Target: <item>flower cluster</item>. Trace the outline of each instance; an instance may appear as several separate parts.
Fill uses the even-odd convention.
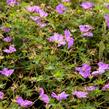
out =
[[[37,25],[41,28],[45,27],[47,25],[43,20],[42,22],[43,18],[44,18],[48,16],[48,15],[49,14],[44,11],[38,6],[30,6],[26,8],[28,10],[26,11],[33,12],[39,14],[39,16],[30,16],[31,19],[36,22]]]
[[[83,37],[93,37],[93,33],[90,31],[93,29],[92,26],[88,25],[80,25],[79,28],[81,32]]]
[[[48,39],[49,42],[54,42],[58,44],[58,47],[62,46],[66,44],[68,45],[68,49],[72,47],[70,46],[73,46],[74,42],[74,38],[70,36],[72,35],[71,34],[70,31],[66,29],[64,32],[64,35],[56,33],[54,33],[54,35],[49,38]]]
[[[91,66],[90,66],[87,64],[83,64],[82,67],[76,67],[76,71],[78,71],[81,76],[85,78],[89,78],[91,75],[94,76],[100,75],[104,73],[105,73],[106,70],[109,70],[109,64],[106,64],[102,62],[99,62],[98,65],[99,67],[97,71],[93,71],[91,74]]]
[[[76,75],[79,74],[84,81],[86,81],[94,78],[95,79],[101,75],[102,75],[107,71],[109,71],[109,64],[107,64],[101,61],[96,64],[98,65],[97,70],[95,65],[95,71],[90,64],[84,63],[82,65],[75,68],[76,74]],[[47,38],[48,44],[48,42],[55,43],[57,47],[63,46],[67,46],[67,49],[71,49],[74,44],[74,39],[75,39],[75,43],[77,38],[72,36],[71,32],[74,30],[72,28],[68,29],[66,29],[64,28],[68,28],[67,26],[63,26],[64,31],[63,34],[57,32],[56,34],[54,29],[53,34],[53,36]],[[106,84],[104,85],[103,83],[100,87],[98,84],[90,85],[83,85],[83,87],[82,89],[76,88],[76,89],[72,91],[72,97],[80,99],[88,98],[91,91],[92,92],[98,90],[99,90],[103,92],[109,90],[109,82],[105,82]],[[49,100],[53,99],[57,101],[58,102],[62,102],[62,101],[67,99],[70,98],[70,94],[65,92],[68,92],[66,91],[56,91],[58,92],[51,91],[51,94],[49,95],[45,92],[43,88],[41,88],[40,87],[39,92],[38,100],[42,101],[45,104],[43,105],[48,105],[51,101]],[[44,28],[48,24],[44,21],[48,18],[50,19],[47,12],[44,11],[41,7],[37,6],[28,6],[26,9],[27,11],[36,16],[30,16],[30,19],[34,21],[40,28]],[[13,55],[17,50],[16,49],[14,44],[12,43],[14,39],[10,36],[6,35],[12,30],[10,28],[6,27],[2,27],[0,28],[2,32],[5,32],[4,36],[2,40],[6,45],[6,48],[2,50],[4,55],[9,56]],[[86,23],[87,24],[81,24],[77,25],[77,29],[78,27],[83,37],[93,37],[94,35],[92,31],[94,26],[92,24],[92,26]],[[60,17],[61,18],[62,16],[60,15],[68,13],[66,12],[67,8],[65,4],[69,4],[71,0],[62,0],[55,8],[55,10],[57,13],[53,13],[53,15],[55,14]],[[24,97],[18,96],[17,96],[15,100],[16,103],[20,106],[24,108],[28,108],[32,106],[33,106],[35,101],[23,98]],[[9,79],[8,77],[9,77],[13,74],[15,70],[10,68],[5,67],[1,70],[0,71],[0,75],[4,76]],[[92,10],[95,6],[92,2],[82,2],[80,5],[83,9],[84,10],[88,12]],[[17,0],[6,0],[7,4],[10,6],[14,6],[18,4]],[[109,14],[105,14],[104,17],[104,19],[108,28],[109,28]],[[5,95],[6,94],[2,91],[0,91],[0,100],[3,100]],[[43,35],[45,31],[51,31],[52,29],[51,30],[47,28],[43,33]],[[73,12],[71,9],[69,12],[71,11],[73,14]],[[64,62],[63,62],[62,67],[63,69],[63,66]],[[75,48],[74,50],[76,50],[76,47]],[[42,61],[41,65],[43,63]],[[58,13],[58,15],[56,14]],[[79,14],[79,11],[78,12]],[[76,35],[76,32],[75,33]],[[76,45],[76,42],[75,44]],[[76,64],[76,61],[75,62]],[[45,68],[45,65],[44,66]]]

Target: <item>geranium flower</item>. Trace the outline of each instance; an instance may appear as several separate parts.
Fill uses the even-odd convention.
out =
[[[92,2],[84,2],[81,4],[82,8],[87,9],[92,9],[94,5]]]
[[[4,93],[1,91],[0,92],[0,99],[1,101],[4,97]]]
[[[34,21],[35,21],[37,25],[41,28],[45,27],[47,24],[42,22],[41,19],[41,17],[35,16],[31,16],[30,18]]]
[[[14,71],[14,69],[12,69],[4,68],[4,69],[0,71],[0,75],[1,74],[8,77],[12,75]]]
[[[48,13],[47,13],[41,9],[40,11],[39,9],[39,13],[40,17],[47,17],[48,15]]]
[[[48,104],[49,102],[49,98],[47,94],[44,94],[44,89],[42,88],[40,88],[40,93],[39,91],[40,97],[39,95],[40,101],[41,99],[44,103]]]
[[[54,42],[58,44],[58,48],[59,47],[66,44],[65,39],[64,41],[64,36],[60,34],[56,33],[54,33],[54,35],[49,38],[48,39],[49,42]]]
[[[64,92],[61,93],[57,95],[56,93],[52,92],[51,96],[59,101],[61,101],[67,99],[67,98],[69,95]]]
[[[85,33],[91,31],[93,29],[92,26],[88,25],[80,25],[79,28],[81,32]]]
[[[3,41],[7,42],[11,42],[12,40],[12,38],[8,36],[4,38]]]
[[[0,29],[5,32],[9,32],[11,29],[7,27],[1,27]]]
[[[109,83],[108,83],[106,84],[102,87],[103,92],[104,91],[109,89]]]
[[[59,14],[63,14],[65,12],[66,8],[63,4],[60,4],[56,6],[56,10]]]
[[[95,76],[103,74],[106,70],[109,70],[109,64],[106,64],[102,62],[99,62],[98,65],[99,67],[97,71],[92,72],[92,75]]]
[[[97,89],[97,87],[95,86],[89,86],[85,87],[85,90],[88,91],[92,91]]]
[[[67,40],[68,46],[68,50],[72,45],[73,47],[74,41],[73,37],[71,37],[71,35],[70,31],[66,29],[64,32],[65,38],[66,42]]]
[[[29,6],[26,8],[28,10],[26,11],[33,12],[39,13],[39,10],[42,9],[38,6]]]
[[[88,94],[87,92],[79,91],[74,91],[72,94],[78,98],[86,98]]]
[[[90,75],[91,71],[91,67],[87,64],[83,64],[82,67],[76,67],[76,71],[78,71],[81,76],[85,78],[88,78]]]
[[[33,102],[28,100],[25,100],[21,97],[17,97],[16,99],[16,103],[20,105],[21,107],[25,107],[26,108],[32,106]]]
[[[35,12],[39,14],[41,18],[42,17],[47,17],[48,15],[49,14],[44,11],[38,6],[30,6],[26,8],[27,10],[27,11],[31,12]]]
[[[19,3],[18,4],[17,0],[7,0],[7,4],[10,6],[18,5]]]
[[[93,33],[91,32],[85,32],[87,33],[83,33],[82,36],[87,37],[93,37]]]
[[[88,25],[80,25],[79,28],[82,33],[82,36],[87,37],[93,37],[93,33],[90,31],[93,29],[92,26]]]
[[[106,14],[104,17],[107,27],[109,28],[109,14]]]
[[[9,54],[15,52],[16,52],[16,47],[15,49],[14,45],[10,45],[9,48],[10,49],[5,49],[3,50],[4,52]]]

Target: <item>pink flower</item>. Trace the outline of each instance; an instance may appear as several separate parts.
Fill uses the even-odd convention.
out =
[[[11,42],[12,40],[12,38],[8,36],[4,38],[3,41],[7,42]]]
[[[76,96],[78,98],[86,98],[88,94],[87,92],[79,91],[74,91],[72,94]]]
[[[94,5],[92,2],[84,2],[81,4],[82,8],[87,9],[92,9]]]
[[[93,37],[93,33],[91,32],[85,32],[87,33],[83,33],[82,36],[87,37]]]
[[[28,100],[25,100],[21,97],[17,97],[16,101],[21,107],[25,107],[26,108],[32,106],[33,102]]]
[[[79,28],[81,32],[85,33],[91,31],[93,29],[92,26],[88,25],[80,25]]]
[[[7,77],[12,75],[14,71],[13,69],[4,68],[2,71],[0,71],[1,74],[7,76]]]
[[[48,104],[49,102],[49,98],[47,94],[44,94],[44,89],[42,88],[40,88],[40,93],[39,91],[40,96],[39,97],[44,103]]]
[[[59,14],[63,14],[65,12],[66,8],[63,4],[60,4],[56,6],[56,10]]]
[[[14,69],[12,69],[4,68],[4,69],[0,71],[0,74],[4,75],[8,77],[12,75],[14,71]]]
[[[85,90],[88,91],[92,91],[97,89],[97,87],[95,86],[89,86],[85,87]]]
[[[0,92],[0,99],[1,101],[4,97],[4,93],[1,91]]]
[[[91,66],[90,66],[87,64],[82,64],[82,67],[76,67],[76,71],[78,71],[81,76],[85,78],[89,78],[91,74],[90,75],[91,71]]]
[[[64,36],[60,34],[56,33],[54,33],[54,35],[49,38],[48,39],[49,42],[54,42],[58,44],[58,48],[59,47],[66,44],[65,39],[64,41]]]
[[[16,1],[18,0],[7,0],[7,4],[10,6],[14,6],[20,4]]]
[[[73,47],[74,42],[74,38],[72,36],[71,38],[71,34],[70,31],[66,29],[64,32],[65,38],[68,44],[68,50],[72,45]]]
[[[42,22],[41,19],[42,21],[41,17],[36,16],[32,17],[34,16],[29,17],[34,21],[35,21],[37,25],[41,28],[45,27],[47,24]]]
[[[58,95],[53,92],[52,92],[51,96],[59,101],[61,101],[67,99],[67,98],[69,95],[64,92],[63,92],[59,94]]]
[[[30,6],[26,8],[28,12],[29,11],[30,12],[34,12],[39,13],[39,10],[42,9],[38,6]]]
[[[11,29],[7,27],[1,27],[0,29],[5,32],[10,32]]]
[[[91,27],[93,26],[87,25],[80,25],[79,28],[82,33],[82,36],[87,37],[93,37],[93,33],[91,32],[93,28]]]
[[[109,29],[109,14],[105,14],[107,15],[104,15],[104,18],[107,26]]]
[[[41,18],[42,17],[47,17],[48,15],[49,14],[44,11],[38,6],[30,6],[26,8],[27,10],[27,11],[31,12],[35,12],[39,14]]]
[[[3,50],[4,52],[9,54],[15,52],[16,52],[16,47],[15,49],[14,45],[10,45],[9,48],[10,49],[5,49]]]
[[[106,84],[102,87],[102,90],[105,91],[109,89],[109,83],[108,83]]]
[[[100,62],[98,63],[99,69],[98,67],[97,71],[93,71],[92,74],[94,76],[100,75],[104,73],[105,73],[106,70],[109,70],[109,64],[106,64],[102,62]]]

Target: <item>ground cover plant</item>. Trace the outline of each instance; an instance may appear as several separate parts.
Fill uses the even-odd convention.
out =
[[[109,109],[109,44],[109,0],[0,0],[0,109],[25,109],[23,108],[32,109]]]

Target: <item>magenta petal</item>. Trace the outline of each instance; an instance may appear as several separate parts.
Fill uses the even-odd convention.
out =
[[[0,99],[1,101],[4,97],[4,93],[1,91],[0,92]]]
[[[40,88],[40,92],[39,93],[41,97],[44,93],[44,89],[42,88]]]
[[[7,42],[11,42],[12,40],[12,38],[8,36],[4,38],[3,41]]]
[[[88,91],[92,91],[97,89],[97,87],[95,86],[89,86],[85,87],[85,90]]]
[[[69,95],[64,92],[63,92],[57,96],[59,96],[59,101],[67,99],[67,98]]]
[[[34,12],[39,13],[39,10],[42,9],[38,6],[30,6],[26,8],[28,12],[29,11],[30,12]]]
[[[4,52],[9,54],[10,52],[10,50],[9,49],[5,49],[3,50]]]
[[[13,69],[9,69],[5,68],[1,71],[0,72],[1,74],[7,76],[8,77],[12,75],[14,71]]]
[[[83,33],[82,36],[87,37],[93,37],[93,33],[91,32],[85,32],[87,33]]]
[[[46,11],[40,10],[39,11],[40,17],[47,17],[48,15],[48,13],[44,12]]]
[[[86,98],[88,94],[87,92],[78,91],[74,91],[73,94],[74,95],[78,98]]]
[[[105,84],[102,88],[103,92],[104,91],[106,90],[109,89],[109,83]]]
[[[68,42],[68,50],[72,45],[73,47],[74,41],[74,40],[75,39],[71,38],[70,39]]]
[[[65,12],[66,8],[63,4],[60,4],[56,6],[56,10],[59,14],[63,14]]]
[[[81,76],[85,78],[89,78],[91,74],[90,75],[91,71],[91,67],[87,64],[83,64],[82,67],[76,67],[76,69],[74,70],[78,71]]]
[[[93,29],[92,26],[88,25],[80,25],[79,28],[81,32],[85,33],[91,31]]]
[[[28,100],[24,100],[23,103],[23,107],[30,107],[33,103],[33,102]]]
[[[84,2],[81,4],[82,8],[86,9],[90,9],[93,8],[94,4],[91,2]]]
[[[64,92],[61,93],[57,95],[53,92],[52,92],[51,96],[59,101],[61,101],[67,99],[67,98],[69,95]]]
[[[6,1],[9,6],[12,6],[20,4],[16,1],[18,0],[8,0]]]
[[[104,17],[104,18],[106,22],[107,27],[109,28],[109,14],[106,14]]]
[[[57,96],[56,93],[52,92],[51,97],[55,98],[55,99],[59,100],[58,94]]]
[[[41,96],[40,95],[40,99],[47,104],[49,103],[49,99],[48,95],[44,94]]]
[[[25,100],[21,97],[17,97],[16,101],[17,103],[18,104],[22,107],[26,107],[26,108],[31,106],[33,103],[32,101],[26,100]]]

